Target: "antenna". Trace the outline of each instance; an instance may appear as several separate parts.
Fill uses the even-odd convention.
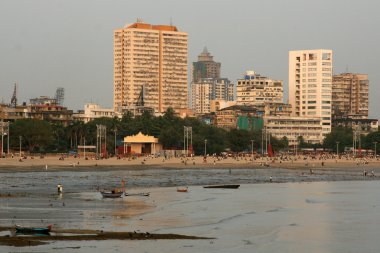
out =
[[[173,26],[172,16],[171,18],[170,16],[170,26]]]
[[[350,67],[346,66],[346,73],[349,73],[349,68]]]
[[[144,22],[142,18],[137,18],[137,23],[144,23]]]
[[[17,85],[15,82],[14,86],[14,90],[11,100],[11,107],[12,107],[16,108],[17,104]]]

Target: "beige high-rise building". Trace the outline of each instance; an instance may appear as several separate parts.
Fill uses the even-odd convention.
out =
[[[364,74],[342,73],[344,74],[334,75],[332,81],[332,113],[334,117],[342,117],[361,118],[368,119],[368,107],[369,85],[368,74]]]
[[[317,117],[321,118],[322,126],[322,134],[324,135],[331,132],[331,114],[332,92],[332,82],[333,54],[332,50],[318,49],[320,50],[311,50],[289,51],[289,102],[292,106],[293,115],[303,117]]]
[[[187,33],[179,32],[175,26],[161,25],[154,25],[138,22],[114,31],[114,110],[120,113],[124,109],[132,108],[136,106],[143,106],[153,108],[155,113],[164,113],[170,106],[177,112],[187,108],[187,95],[188,91],[187,76],[187,71],[188,37]]]
[[[243,79],[239,79],[237,83],[237,92],[236,96],[238,105],[255,105],[265,103],[283,103],[283,80],[273,80],[267,77],[257,74],[253,71],[247,71]]]

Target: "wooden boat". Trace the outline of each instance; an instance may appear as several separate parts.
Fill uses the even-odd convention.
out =
[[[184,187],[186,188],[177,188],[177,192],[188,192],[188,187]]]
[[[203,188],[223,188],[236,189],[240,187],[240,185],[229,184],[227,185],[215,185],[203,186]]]
[[[123,193],[123,191],[121,191],[114,189],[116,190],[108,191],[100,191],[101,194],[103,198],[118,198],[122,197]]]
[[[150,195],[149,191],[148,193],[141,192],[143,193],[127,193],[127,192],[123,195],[128,196],[148,196]]]
[[[17,226],[15,227],[16,231],[16,234],[34,234],[49,235],[52,227],[52,225],[48,225],[47,227],[25,227]]]

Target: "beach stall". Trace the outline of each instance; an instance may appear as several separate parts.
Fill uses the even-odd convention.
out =
[[[124,139],[124,154],[154,154],[159,152],[162,150],[162,146],[159,142],[158,139],[153,136],[145,135],[140,132],[138,134],[130,136],[126,136]]]

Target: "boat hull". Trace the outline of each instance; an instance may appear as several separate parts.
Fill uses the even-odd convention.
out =
[[[123,193],[124,192],[104,192],[102,191],[100,192],[103,198],[118,198],[122,197]]]
[[[240,187],[240,185],[211,185],[207,186],[203,186],[203,188],[223,188],[232,189],[236,189]]]
[[[45,235],[49,235],[51,230],[51,228],[49,227],[43,228],[25,227],[16,227],[16,234],[24,234]]]

